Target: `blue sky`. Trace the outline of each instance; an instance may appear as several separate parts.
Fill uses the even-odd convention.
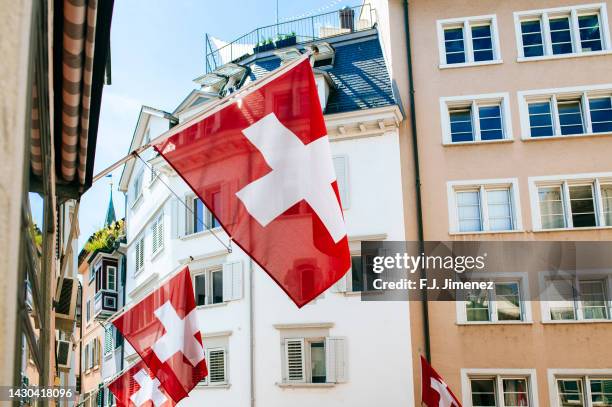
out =
[[[169,111],[173,110],[195,86],[191,80],[204,73],[204,38],[205,32],[228,42],[257,27],[275,23],[276,17],[276,0],[225,0],[221,1],[199,0],[115,0],[111,37],[112,63],[112,85],[104,88],[98,136],[95,166],[96,173],[127,154],[140,107],[144,104]],[[103,179],[96,184],[81,198],[80,227],[79,249],[90,235],[103,226],[109,198],[109,179]],[[324,7],[326,12],[336,10],[346,5],[360,5],[360,0],[313,0],[305,1],[279,0],[279,12],[281,20],[308,14],[319,14]],[[118,218],[124,216],[124,195],[116,190],[121,170],[113,171],[114,190],[113,196]],[[41,210],[36,202],[31,202],[34,215]]]

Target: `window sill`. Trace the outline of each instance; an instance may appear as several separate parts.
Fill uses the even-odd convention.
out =
[[[184,235],[179,237],[182,241],[194,239],[205,236],[209,235],[222,229],[220,226],[204,230],[200,232],[193,233]]]
[[[462,321],[456,322],[456,325],[461,326],[483,326],[496,325],[494,326],[503,325],[532,325],[534,321],[530,321],[524,321]]]
[[[596,226],[592,227],[569,228],[542,229],[534,229],[533,231],[534,233],[561,232],[575,232],[582,231],[605,230],[612,230],[612,226]]]
[[[346,291],[342,292],[343,295],[349,297],[353,297],[360,296],[362,293],[362,291]]]
[[[488,61],[474,62],[470,62],[454,64],[441,64],[439,65],[439,69],[443,69],[460,68],[469,67],[480,66],[493,65],[502,64],[504,60],[498,59],[496,60]]]
[[[161,253],[163,252],[164,248],[165,247],[162,247],[159,249],[154,253],[152,253],[150,260],[150,261],[154,261],[160,254]]]
[[[223,301],[225,302],[215,303],[214,304],[198,305],[197,304],[196,309],[204,309],[215,308],[225,306],[230,302],[228,301]]]
[[[453,142],[445,141],[441,144],[446,147],[460,146],[471,145],[496,144],[501,144],[510,143],[514,142],[514,139],[510,138],[506,139],[494,140],[467,141],[463,142]]]
[[[277,386],[283,388],[330,388],[335,386],[337,384],[333,383],[276,383]]]
[[[222,384],[200,384],[196,385],[196,388],[199,389],[229,389],[231,386],[232,385],[228,383],[224,383]]]
[[[481,235],[502,234],[523,233],[526,231],[523,229],[517,229],[515,230],[508,230],[490,231],[492,230],[486,231],[480,231],[458,232],[449,232],[450,237],[451,236],[455,236],[476,235]]]
[[[532,62],[541,61],[562,59],[573,58],[587,57],[592,56],[598,56],[612,54],[612,50],[601,50],[603,51],[585,52],[553,55],[549,55],[534,57],[518,57],[516,62]]]
[[[586,320],[582,319],[583,320],[545,320],[541,321],[543,325],[544,324],[550,325],[561,324],[582,324],[605,323],[612,323],[612,320],[608,319],[590,319]]]
[[[586,138],[594,138],[607,137],[612,136],[612,132],[601,132],[599,133],[587,133],[571,135],[558,135],[538,137],[524,136],[523,135],[522,140],[528,142],[532,141],[555,140],[573,139]]]

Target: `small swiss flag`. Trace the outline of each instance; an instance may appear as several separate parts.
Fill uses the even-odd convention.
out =
[[[272,77],[250,85],[252,89],[234,96],[224,107],[214,108],[196,121],[177,128],[174,134],[153,146],[200,198],[236,243],[280,285],[298,307],[302,307],[338,281],[350,269],[350,252],[328,136],[310,61],[304,58],[279,69]]]
[[[183,270],[112,322],[140,356],[170,397],[176,402],[186,397],[191,389],[208,374],[198,321],[193,288],[189,270],[186,266]]]
[[[143,406],[164,407],[172,407],[176,404],[161,385],[159,381],[150,371],[143,361],[140,361],[132,367],[114,380],[108,385],[108,389],[114,394],[118,407],[139,407]]]
[[[459,401],[452,391],[447,385],[442,378],[431,366],[423,356],[421,356],[421,369],[422,393],[421,395],[422,403],[429,407],[462,407]]]

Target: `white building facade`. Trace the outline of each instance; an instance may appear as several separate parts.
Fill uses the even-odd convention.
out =
[[[410,332],[408,302],[361,302],[361,292],[371,287],[370,277],[361,273],[359,253],[362,240],[405,240],[398,128],[403,117],[394,98],[376,30],[370,30],[329,38],[332,58],[314,66],[332,149],[353,260],[354,267],[339,283],[300,310],[264,271],[234,244],[230,253],[226,248],[230,240],[190,189],[163,159],[150,150],[126,164],[119,187],[127,195],[127,261],[126,302],[135,302],[147,295],[168,275],[188,265],[192,274],[199,318],[210,375],[195,388],[180,406],[222,405],[227,406],[303,406],[370,405],[401,406],[414,405]],[[213,93],[223,90],[209,88],[193,91],[172,114],[143,106],[134,134],[131,149],[137,148],[205,108]],[[279,55],[268,52],[240,62],[243,84],[280,65]],[[138,358],[126,343],[126,360],[131,363]]]

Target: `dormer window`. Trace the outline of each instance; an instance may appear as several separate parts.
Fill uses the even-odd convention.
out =
[[[313,68],[324,67],[333,66],[335,54],[335,50],[330,44],[325,42],[317,43],[308,46],[308,48],[312,53]]]
[[[285,48],[287,49],[279,50],[274,52],[275,55],[278,56],[281,61],[281,65],[283,65],[287,63],[292,60],[299,58],[303,54],[296,48]]]

